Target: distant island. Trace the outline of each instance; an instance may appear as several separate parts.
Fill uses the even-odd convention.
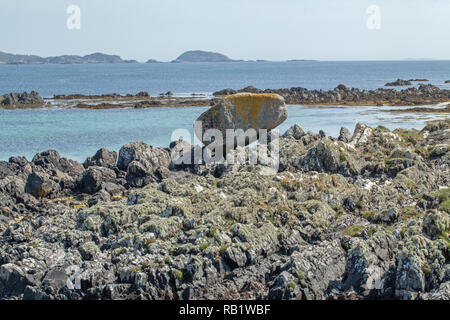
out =
[[[318,60],[304,59],[292,59],[290,60],[285,61],[288,62],[313,62]]]
[[[172,61],[170,62],[175,63],[185,63],[206,62],[232,62],[237,61],[231,59],[225,55],[224,55],[220,53],[212,52],[197,50],[191,50],[193,51],[188,51],[183,53],[179,57]]]
[[[164,63],[162,62],[154,59],[150,59],[145,62],[147,63]]]
[[[18,65],[41,64],[109,64],[132,63],[141,63],[135,60],[123,60],[120,56],[101,53],[99,52],[82,56],[78,55],[64,55],[49,57],[42,57],[35,55],[29,55],[5,53],[0,51],[0,65]],[[170,61],[170,63],[197,63],[220,62],[270,62],[267,60],[263,60],[259,59],[255,60],[234,60],[223,54],[215,52],[196,50],[191,50],[183,53],[174,60]],[[166,63],[153,59],[149,59],[144,63]],[[306,60],[297,59],[293,60],[286,60],[289,62],[316,61],[314,60]]]
[[[120,56],[116,55],[110,55],[99,52],[83,56],[75,55],[65,55],[50,57],[42,57],[35,55],[30,55],[12,54],[8,53],[0,52],[0,64],[69,64],[90,64],[113,63],[113,64],[120,63],[139,63],[135,60],[123,60]]]

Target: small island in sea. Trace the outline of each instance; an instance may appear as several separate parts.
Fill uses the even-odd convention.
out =
[[[227,56],[220,53],[204,51],[200,50],[192,50],[194,51],[189,51],[185,52],[179,56],[179,57],[172,61],[170,62],[175,63],[185,63],[206,62],[233,62],[236,60],[233,60],[228,57]]]

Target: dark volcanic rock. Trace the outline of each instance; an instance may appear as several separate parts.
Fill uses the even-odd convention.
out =
[[[346,142],[350,142],[352,136],[350,132],[347,128],[343,127],[341,127],[340,132],[338,139],[340,141]]]
[[[160,167],[167,168],[171,161],[169,151],[168,149],[150,146],[142,142],[132,142],[132,143],[125,145],[120,149],[119,154],[118,162],[117,164],[118,168],[127,172],[126,178],[129,185],[136,187],[141,187],[153,181],[159,181],[160,178],[156,172]]]
[[[150,94],[146,91],[142,91],[138,93],[137,92],[136,97],[150,97]]]
[[[105,148],[100,148],[93,157],[88,157],[84,163],[84,167],[87,168],[91,166],[99,166],[103,167],[112,168],[116,167],[117,159],[117,152],[113,151],[109,151],[109,150]]]
[[[417,88],[413,87],[400,90],[386,89],[366,90],[362,90],[355,88],[351,88],[344,84],[341,84],[333,90],[326,91],[322,90],[310,90],[300,87],[261,90],[253,87],[249,87],[238,90],[228,89],[215,92],[214,95],[218,97],[241,92],[276,93],[283,97],[287,104],[314,105],[320,105],[324,104],[329,105],[373,105],[377,106],[386,105],[394,105],[403,106],[436,104],[437,103],[446,102],[450,100],[450,90],[442,89],[430,84],[426,85],[421,85]]]
[[[130,186],[137,187],[142,187],[152,182],[157,182],[155,181],[161,180],[155,175],[154,175],[152,170],[150,170],[138,161],[132,161],[129,165],[127,169],[126,181]]]
[[[338,90],[344,91],[346,92],[350,91],[350,87],[348,85],[344,84],[340,84],[335,88]]]
[[[227,88],[216,92],[214,92],[214,95],[217,96],[227,95],[236,94],[237,92],[236,90],[229,88]]]
[[[103,167],[89,167],[84,173],[79,183],[79,189],[82,193],[93,194],[97,192],[101,189],[103,184],[107,182],[115,182],[117,177],[114,171],[110,169]]]
[[[449,120],[431,122],[422,130],[374,128],[358,123],[352,136],[343,129],[339,139],[301,130],[300,126],[294,126],[278,140],[281,165],[278,171],[266,169],[264,162],[215,166],[167,167],[170,158],[168,149],[153,148],[142,143],[132,143],[123,147],[119,157],[122,169],[90,165],[86,170],[78,164],[61,158],[54,150],[38,154],[31,163],[19,156],[0,163],[0,299],[74,300],[93,299],[366,299],[442,300],[450,298],[449,212],[450,153],[448,149]],[[186,142],[178,141],[170,144],[171,152],[195,148]],[[129,186],[135,184],[144,187],[125,189],[125,175]],[[256,150],[250,146],[243,151],[251,153]],[[35,196],[24,192],[34,190]]]
[[[407,80],[397,79],[396,81],[387,83],[386,82],[385,86],[408,86],[413,84],[411,82]]]
[[[25,272],[21,268],[14,264],[8,264],[4,264],[0,266],[0,296],[5,297],[10,297],[22,293],[27,285],[31,284]]]
[[[46,196],[50,194],[53,188],[53,184],[48,178],[48,176],[40,175],[33,172],[33,173],[29,175],[26,184],[25,188],[25,192],[29,193],[33,195],[38,198],[46,197]]]
[[[169,158],[167,149],[150,146],[142,142],[131,142],[121,148],[119,152],[119,156],[117,165],[119,169],[123,170],[127,170],[128,166],[132,161],[136,161],[140,162],[149,167],[158,166],[163,166],[168,164]]]
[[[84,171],[83,165],[73,160],[65,158],[61,158],[58,152],[54,150],[49,150],[41,153],[36,154],[33,159],[32,162],[34,165],[39,166],[46,170],[51,171],[58,170],[71,176],[77,176],[81,175]]]
[[[301,170],[334,173],[340,173],[346,176],[353,175],[358,173],[358,165],[348,153],[341,150],[339,148],[328,142],[317,141],[313,143],[309,148],[307,154],[301,159]]]
[[[44,102],[42,98],[39,93],[35,91],[31,91],[30,93],[25,92],[21,93],[11,93],[0,96],[0,106],[11,107],[43,106]]]
[[[283,137],[293,137],[293,138],[298,140],[302,138],[305,134],[305,133],[302,128],[298,125],[295,125],[291,127],[283,134]]]

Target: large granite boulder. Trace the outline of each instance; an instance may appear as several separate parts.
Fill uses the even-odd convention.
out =
[[[195,125],[195,134],[205,145],[210,141],[204,141],[203,133],[209,129],[218,129],[222,134],[223,141],[225,142],[227,129],[241,129],[245,131],[249,129],[256,129],[254,130],[265,129],[269,130],[275,128],[287,119],[287,107],[286,109],[284,98],[276,94],[263,94],[240,93],[232,95],[226,96],[221,102],[212,107],[201,115],[197,120],[202,122],[201,128]],[[250,138],[246,142],[247,145],[257,139]]]

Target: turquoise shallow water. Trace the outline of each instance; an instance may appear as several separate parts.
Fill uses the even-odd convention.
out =
[[[54,109],[0,110],[0,160],[5,160],[14,155],[25,155],[29,160],[37,153],[49,149],[55,149],[63,156],[80,161],[84,161],[86,157],[94,154],[96,150],[102,147],[118,151],[122,145],[135,140],[140,140],[152,145],[166,147],[170,143],[172,132],[176,129],[186,129],[192,132],[192,125],[196,119],[207,107],[186,107],[182,108],[117,109],[101,110],[69,109]],[[278,128],[282,133],[293,124],[298,123],[306,130],[316,131],[323,129],[327,135],[337,136],[342,125],[352,130],[357,122],[362,122],[372,126],[383,125],[391,129],[399,127],[421,129],[427,120],[435,119],[436,115],[398,114],[379,112],[383,108],[371,107],[347,107],[341,108],[323,107],[288,106],[288,119]]]
[[[81,93],[86,94],[120,93],[136,93],[144,89],[154,95],[171,90],[177,95],[195,93],[208,93],[228,87],[237,89],[250,85],[261,88],[304,87],[310,89],[332,89],[342,82],[361,89],[375,89],[394,79],[427,78],[431,83],[441,87],[450,88],[444,81],[450,79],[450,61],[381,61],[311,62],[255,62],[225,63],[163,64],[37,65],[0,65],[0,94],[36,90],[44,97],[51,97],[55,94]],[[153,145],[168,146],[173,129],[182,128],[191,130],[193,122],[207,108],[188,107],[178,108],[95,110],[59,109],[0,111],[0,160],[5,160],[14,155],[24,155],[30,159],[38,152],[49,149],[56,149],[64,156],[82,161],[101,147],[117,150],[124,144],[134,140],[141,140]],[[316,131],[323,129],[327,135],[337,136],[340,127],[345,126],[352,130],[358,121],[374,126],[381,124],[390,127],[422,128],[426,120],[434,116],[410,115],[398,115],[374,112],[375,107],[315,108],[300,106],[288,106],[289,117],[279,128],[282,133],[295,122],[306,129]]]

